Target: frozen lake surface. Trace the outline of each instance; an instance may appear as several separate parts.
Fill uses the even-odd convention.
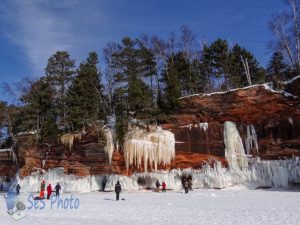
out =
[[[80,202],[79,209],[57,209],[57,204],[53,203],[51,210],[51,200],[44,200],[45,204],[44,209],[36,209],[26,210],[27,216],[17,222],[7,214],[6,203],[2,193],[0,196],[0,217],[1,225],[25,224],[28,225],[58,225],[62,224],[77,225],[97,225],[102,224],[109,225],[114,224],[119,225],[170,224],[178,224],[182,225],[195,224],[218,224],[222,225],[231,224],[273,224],[300,224],[300,189],[294,189],[283,190],[277,189],[266,189],[250,190],[243,187],[234,187],[220,190],[210,189],[196,190],[187,194],[180,192],[170,191],[166,193],[160,193],[148,191],[132,192],[122,192],[120,197],[126,200],[115,201],[115,194],[112,192],[77,193],[73,193],[73,198],[78,198]],[[28,194],[22,194],[19,199],[25,203],[28,208],[31,204],[28,200]],[[69,198],[72,193],[66,193],[62,195],[63,199]],[[40,203],[39,207],[44,206]]]

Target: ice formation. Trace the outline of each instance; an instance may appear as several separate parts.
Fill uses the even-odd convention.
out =
[[[62,135],[60,139],[60,142],[67,147],[68,145],[69,150],[71,150],[73,146],[75,140],[81,140],[81,133],[74,133],[76,134],[71,133],[67,133],[67,134]]]
[[[109,161],[111,163],[112,158],[114,150],[114,145],[113,134],[112,130],[108,129],[103,132],[105,132],[106,142],[106,146],[104,148],[106,154],[108,155]]]
[[[293,120],[293,118],[289,117],[288,120],[289,123],[293,126],[294,125]]]
[[[127,134],[126,139],[124,143],[124,154],[126,166],[127,170],[131,164],[140,167],[143,160],[144,163],[144,169],[147,173],[148,161],[151,169],[152,169],[154,164],[154,170],[157,171],[157,165],[163,163],[164,165],[172,163],[170,162],[175,156],[175,140],[174,135],[172,132],[164,130],[160,127],[156,127],[151,131],[149,132],[136,128],[131,131]]]
[[[155,188],[155,183],[157,180],[166,182],[167,188],[175,190],[182,190],[182,176],[187,175],[192,176],[193,188],[223,188],[238,185],[245,185],[252,188],[265,187],[280,187],[287,188],[290,183],[300,183],[300,157],[283,160],[263,161],[256,159],[252,160],[248,168],[237,170],[231,170],[222,166],[220,162],[216,161],[212,167],[207,163],[202,166],[200,170],[186,169],[182,170],[178,169],[174,169],[170,171],[165,171],[137,173],[129,177],[118,175],[107,175],[107,183],[105,189],[107,191],[113,191],[115,183],[119,180],[123,190],[132,191],[148,188]],[[59,182],[64,192],[88,192],[101,190],[102,186],[103,176],[99,175],[83,177],[77,177],[73,175],[65,175],[63,168],[57,168],[44,173],[37,172],[27,177],[20,179],[17,175],[17,181],[21,186],[21,192],[38,192],[40,187],[40,182],[44,179],[53,185]]]
[[[228,121],[224,123],[224,133],[225,153],[225,157],[229,165],[229,168],[234,170],[238,170],[242,168],[244,168],[248,166],[248,162],[243,145],[243,143],[236,126],[233,122]]]
[[[249,155],[250,153],[250,151],[254,146],[258,154],[258,147],[257,136],[254,125],[252,125],[252,124],[247,126],[247,136],[245,140],[246,153]]]
[[[0,152],[9,152],[10,158],[14,161],[12,162],[17,163],[17,157],[15,153],[13,148],[8,148],[6,149],[0,149]]]
[[[204,130],[204,133],[208,128],[208,123],[206,122],[202,123],[199,123],[199,128]]]

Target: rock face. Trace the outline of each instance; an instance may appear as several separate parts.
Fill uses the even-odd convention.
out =
[[[34,136],[30,135],[23,135],[18,137],[18,144],[16,148],[18,153],[20,170],[20,176],[28,176],[33,170],[46,170],[58,167],[63,167],[66,174],[74,174],[78,176],[86,176],[96,174],[106,174],[112,172],[120,172],[113,170],[114,164],[118,162],[116,161],[109,165],[108,157],[104,151],[103,145],[97,141],[97,136],[93,134],[87,134],[83,139],[75,142],[73,148],[70,150],[66,147],[62,145],[55,145],[51,146],[45,145],[36,145]]]
[[[17,171],[17,165],[13,160],[13,158],[10,152],[8,151],[0,151],[0,177],[4,177],[8,176],[9,177],[14,176],[14,175]]]
[[[223,134],[223,126],[224,122],[229,121],[235,122],[243,141],[247,138],[247,126],[253,125],[257,134],[258,146],[258,151],[252,147],[250,153],[255,156],[259,156],[263,159],[276,159],[284,157],[300,156],[300,77],[289,84],[284,92],[276,92],[266,85],[256,85],[251,87],[229,91],[222,93],[217,93],[206,95],[196,95],[182,98],[180,107],[172,117],[174,123],[164,126],[171,129],[175,133],[176,145],[176,152],[208,153],[220,156],[224,156]],[[208,123],[208,127],[205,132],[202,123]]]
[[[249,87],[221,93],[214,93],[207,95],[197,95],[181,98],[181,106],[173,113],[170,124],[164,124],[163,128],[172,131],[175,135],[175,147],[176,155],[174,161],[168,166],[161,166],[157,169],[190,168],[200,168],[203,162],[218,160],[226,165],[224,146],[224,122],[230,121],[236,124],[245,147],[249,132],[252,133],[251,125],[255,130],[258,146],[257,150],[254,143],[248,154],[266,159],[275,159],[296,156],[300,156],[300,77],[286,84],[285,91],[278,92],[273,90],[267,85],[256,85]],[[35,170],[46,170],[58,167],[63,167],[66,174],[74,174],[80,176],[114,173],[118,174],[129,175],[134,171],[143,171],[143,168],[135,168],[131,166],[126,171],[124,157],[122,151],[114,151],[111,164],[104,150],[103,143],[99,143],[97,135],[90,131],[79,141],[75,141],[72,151],[62,145],[36,145],[34,135],[19,135],[16,150],[18,157],[18,165],[14,164],[11,159],[4,154],[0,153],[0,176],[13,175],[19,167],[21,176],[26,176]]]

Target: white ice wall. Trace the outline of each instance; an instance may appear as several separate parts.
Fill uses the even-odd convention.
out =
[[[243,143],[236,126],[233,122],[228,121],[224,123],[224,135],[225,153],[225,157],[228,163],[230,169],[234,170],[238,170],[242,168],[246,168],[248,165],[247,157],[246,157],[244,148]]]
[[[106,191],[113,191],[115,183],[119,180],[123,190],[129,191],[133,191],[145,188],[145,187],[154,188],[157,180],[166,182],[167,188],[175,190],[182,190],[181,179],[182,175],[191,175],[193,180],[193,188],[223,188],[242,184],[252,188],[263,187],[288,187],[290,183],[300,183],[300,158],[296,157],[291,159],[270,161],[261,161],[258,159],[252,160],[248,168],[237,170],[233,170],[222,167],[220,162],[216,162],[212,168],[209,164],[203,165],[201,169],[197,170],[190,169],[165,171],[159,171],[156,173],[151,173],[147,172],[134,174],[130,177],[118,175],[107,175],[107,180]],[[17,182],[20,183],[22,192],[38,192],[42,180],[45,179],[47,184],[51,183],[53,187],[58,181],[62,187],[62,191],[67,192],[88,192],[102,190],[102,185],[103,175],[96,176],[78,177],[70,175],[65,175],[58,170],[53,170],[42,175],[37,173],[22,179],[17,178]],[[145,183],[140,186],[137,182],[142,179]]]

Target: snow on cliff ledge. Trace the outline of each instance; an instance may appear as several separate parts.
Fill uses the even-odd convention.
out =
[[[181,99],[198,96],[204,96],[220,95],[225,94],[230,92],[234,92],[240,90],[244,90],[249,89],[255,87],[263,87],[267,90],[271,92],[276,93],[282,94],[286,97],[289,97],[298,98],[298,96],[295,96],[283,90],[277,91],[279,90],[274,90],[272,81],[267,83],[261,84],[257,84],[241,88],[232,89],[227,91],[218,92],[214,92],[206,94],[196,94],[180,97],[182,98],[178,98]],[[283,82],[282,83],[282,84],[287,85],[292,83],[296,80],[300,79],[300,75],[299,75],[290,80]]]

